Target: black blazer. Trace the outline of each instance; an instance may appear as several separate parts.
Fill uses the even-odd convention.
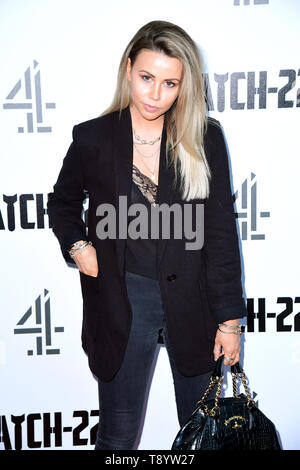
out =
[[[97,277],[86,275],[79,271],[83,301],[82,346],[88,355],[90,370],[103,381],[110,381],[121,366],[130,332],[132,314],[125,283],[125,257],[126,239],[98,239],[95,226],[100,219],[96,214],[97,205],[107,202],[115,206],[118,219],[119,195],[126,195],[130,204],[133,152],[131,115],[129,107],[123,108],[120,120],[118,111],[76,125],[73,129],[73,138],[52,193],[50,193],[47,207],[52,229],[59,241],[65,261],[74,263],[67,250],[73,242],[83,239],[92,241],[97,253],[99,272]],[[178,370],[185,376],[192,376],[210,371],[214,366],[213,352],[217,323],[248,315],[242,291],[240,254],[230,181],[227,149],[220,123],[210,117],[204,143],[212,175],[210,197],[204,200],[194,199],[188,204],[204,203],[204,244],[201,250],[185,250],[186,239],[159,239],[157,257],[159,269],[159,282],[170,341]],[[159,173],[158,197],[159,204],[166,203],[170,206],[174,203],[183,204],[178,188],[172,189],[174,169],[166,166],[166,121],[162,133]],[[82,204],[88,192],[89,198],[88,223],[82,219]]]

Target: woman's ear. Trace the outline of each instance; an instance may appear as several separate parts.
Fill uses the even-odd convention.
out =
[[[127,74],[128,80],[130,83],[131,79],[131,61],[129,57],[128,56],[127,67]]]

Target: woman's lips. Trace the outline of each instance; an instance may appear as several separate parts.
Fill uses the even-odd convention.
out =
[[[145,109],[150,112],[154,112],[158,110],[158,108],[153,106],[147,105],[149,104],[144,104]]]

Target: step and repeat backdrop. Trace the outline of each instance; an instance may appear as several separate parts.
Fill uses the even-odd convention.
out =
[[[242,339],[241,363],[249,380],[249,387],[260,408],[276,425],[283,449],[300,449],[298,392],[300,385],[300,355],[299,182],[300,167],[299,140],[300,93],[299,30],[300,1],[295,0],[178,0],[152,1],[150,5],[133,0],[108,2],[100,0],[0,0],[1,78],[0,91],[1,166],[0,177],[1,294],[0,321],[0,450],[57,449],[90,450],[94,445],[98,421],[98,397],[97,382],[89,370],[86,356],[81,347],[82,302],[78,269],[66,265],[50,226],[46,208],[48,195],[52,190],[71,140],[73,125],[98,116],[110,104],[115,88],[119,61],[128,42],[141,26],[152,20],[167,20],[182,26],[199,45],[204,58],[210,105],[210,115],[221,122],[228,143],[236,217],[242,255],[243,281],[249,316]],[[158,345],[147,392],[138,449],[169,449],[179,428],[170,366],[164,345]],[[224,396],[231,396],[231,380],[228,372],[224,384]]]

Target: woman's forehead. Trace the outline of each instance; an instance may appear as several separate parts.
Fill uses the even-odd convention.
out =
[[[164,78],[166,79],[180,79],[182,68],[182,64],[179,59],[168,56],[162,52],[159,52],[146,49],[142,49],[135,60],[134,67],[142,71],[146,71],[156,77],[166,73],[169,75]]]

